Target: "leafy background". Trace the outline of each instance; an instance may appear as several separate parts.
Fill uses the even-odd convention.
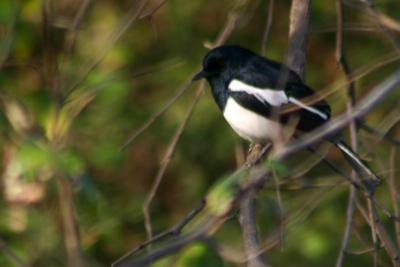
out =
[[[93,1],[83,16],[70,51],[66,44],[71,36],[68,30],[82,2],[77,0],[42,1],[36,0],[22,1],[1,0],[0,5],[0,94],[1,100],[0,133],[2,184],[2,200],[0,204],[0,236],[3,247],[0,254],[0,266],[17,266],[9,257],[8,248],[30,266],[65,266],[64,235],[56,180],[67,179],[72,183],[73,201],[79,225],[82,252],[87,266],[108,266],[120,256],[146,239],[142,207],[172,136],[183,120],[196,90],[194,85],[149,128],[124,150],[119,150],[128,137],[167,102],[198,67],[207,49],[204,44],[215,41],[232,9],[242,15],[226,43],[242,45],[260,53],[267,16],[268,1],[168,1],[149,17],[138,19],[114,42],[112,31],[125,24],[134,1]],[[151,207],[154,232],[158,233],[172,225],[193,208],[219,178],[236,170],[236,149],[247,147],[226,124],[206,88],[183,134]],[[320,266],[333,265],[339,251],[345,220],[348,186],[339,186],[321,195],[325,186],[310,189],[282,191],[282,207],[288,211],[299,209],[299,204],[318,205],[285,233],[283,243],[267,255],[272,266]],[[389,57],[392,61],[356,81],[358,98],[398,67],[398,31],[388,31],[392,38],[378,28],[374,19],[356,0],[345,1],[345,50],[351,70],[359,70],[376,65]],[[307,63],[307,83],[317,91],[342,84],[345,79],[335,60],[335,1],[312,1]],[[161,266],[242,266],[221,257],[210,244],[196,243],[155,264]],[[266,56],[279,61],[286,61],[290,1],[275,1],[273,23],[266,47]],[[392,171],[388,159],[393,145],[361,130],[361,153],[384,178]],[[279,210],[274,189],[264,189],[258,196],[258,221],[262,239],[279,226]],[[240,227],[233,218],[216,233],[215,241],[237,250],[242,249]],[[330,184],[343,179],[320,164],[302,176],[297,185]],[[371,238],[368,227],[361,215],[356,213],[350,249],[359,250],[368,247]],[[371,126],[379,127],[389,112],[398,108],[398,91],[367,115],[365,119]],[[373,3],[374,8],[396,20],[400,20],[399,1],[381,0]],[[328,99],[336,114],[345,111],[345,85]],[[345,266],[369,266],[372,261],[372,254],[346,255]],[[392,209],[387,186],[385,182],[376,194],[383,204]],[[332,152],[328,158],[349,171],[339,154]],[[290,170],[302,163],[292,159],[281,178],[290,176]],[[148,2],[143,14],[156,8],[161,1]],[[43,15],[43,5],[51,11],[46,20]],[[390,220],[384,219],[394,237],[394,230]],[[90,72],[86,72],[97,58],[99,62]],[[399,131],[394,127],[390,133],[398,137]]]

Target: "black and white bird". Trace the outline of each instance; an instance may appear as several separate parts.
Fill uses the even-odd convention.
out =
[[[315,129],[328,121],[331,115],[331,108],[324,99],[308,105],[304,99],[316,96],[315,92],[301,81],[299,76],[285,65],[258,55],[248,49],[232,45],[225,45],[213,49],[207,53],[203,61],[203,69],[193,77],[194,81],[205,77],[211,86],[213,96],[225,119],[237,134],[243,138],[253,143],[264,143],[274,138],[277,126],[283,126],[288,123],[291,117],[297,117],[296,132],[308,132]],[[379,182],[379,177],[373,173],[366,163],[341,140],[336,138],[331,140],[341,151],[358,173],[362,174],[364,179]],[[276,116],[276,111],[290,104],[296,106],[295,110]]]

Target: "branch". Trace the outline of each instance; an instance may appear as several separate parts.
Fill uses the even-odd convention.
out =
[[[390,156],[390,162],[389,169],[391,170],[388,181],[391,198],[394,211],[394,216],[399,219],[400,213],[398,193],[398,190],[396,182],[395,168],[396,164],[396,156],[397,148],[394,146],[392,146]],[[398,248],[400,245],[400,223],[398,220],[394,220],[397,244]]]
[[[305,74],[306,52],[308,32],[309,27],[310,5],[311,0],[292,0],[292,4],[290,14],[289,42],[288,53],[288,64],[292,69],[298,73],[300,77],[304,80]]]
[[[398,251],[396,247],[392,241],[389,234],[385,228],[377,213],[376,208],[374,204],[374,200],[372,197],[371,201],[372,203],[371,210],[372,218],[370,218],[370,217],[366,211],[361,205],[358,201],[355,202],[358,209],[372,229],[374,226],[383,244],[383,246],[386,250],[392,261],[393,265],[393,266],[398,267],[400,266],[400,256]],[[377,249],[375,246],[375,250]],[[372,219],[373,221],[370,220]]]
[[[167,168],[175,152],[178,142],[192,115],[195,107],[204,91],[204,80],[199,86],[196,92],[192,102],[186,114],[186,116],[172,138],[167,150],[164,156],[162,161],[161,166],[153,183],[150,191],[147,197],[143,206],[143,211],[144,215],[145,225],[148,240],[152,238],[152,230],[150,213],[149,209],[152,201],[156,193]]]
[[[269,37],[273,19],[274,7],[274,0],[269,0],[268,11],[267,15],[267,19],[265,29],[263,35],[261,49],[261,54],[264,55],[265,55],[266,51],[266,45]]]
[[[263,260],[259,252],[260,248],[257,236],[257,229],[256,222],[255,209],[256,201],[253,194],[251,192],[247,197],[243,198],[240,204],[240,214],[239,221],[241,225],[242,231],[242,237],[244,242],[244,246],[247,260],[247,267],[265,267]]]
[[[123,263],[125,261],[136,253],[148,246],[165,238],[169,236],[178,236],[181,232],[184,227],[198,214],[203,210],[207,202],[203,199],[197,207],[196,207],[188,213],[185,217],[172,227],[170,229],[163,232],[144,242],[137,247],[132,250],[128,252],[117,260],[112,264],[112,267],[116,267]]]
[[[344,20],[343,7],[342,0],[336,0],[336,11],[337,15],[336,19],[337,23],[336,42],[336,48],[335,55],[337,63],[341,65],[343,71],[345,76],[348,83],[347,94],[348,98],[347,103],[347,110],[350,115],[356,102],[355,91],[355,85],[354,80],[351,80],[351,72],[344,53],[343,36],[343,28]],[[348,245],[350,238],[353,219],[354,211],[354,204],[356,192],[356,187],[352,184],[350,184],[350,188],[346,213],[346,220],[345,227],[343,235],[341,247],[336,263],[336,267],[341,267],[343,263],[344,257],[347,250]],[[358,142],[356,125],[355,120],[352,120],[349,125],[350,134],[351,138],[351,144],[353,151],[358,152]],[[351,174],[352,180],[356,180],[357,176],[356,172],[353,170]]]
[[[78,224],[76,220],[72,197],[72,190],[70,182],[67,178],[61,176],[56,178],[57,188],[59,200],[59,204],[62,220],[63,221],[64,239],[66,250],[68,262],[67,266],[72,267],[81,267],[85,266],[81,253],[81,249],[79,235],[79,231]]]
[[[144,0],[142,1],[132,1],[134,2],[131,7],[127,12],[125,16],[121,20],[119,25],[114,31],[110,33],[107,43],[101,51],[97,52],[97,56],[88,64],[84,70],[80,71],[81,76],[75,79],[73,84],[66,88],[65,92],[68,94],[76,88],[83,82],[85,81],[88,76],[97,66],[104,58],[110,50],[121,37],[129,28],[132,24],[138,20],[149,0]]]

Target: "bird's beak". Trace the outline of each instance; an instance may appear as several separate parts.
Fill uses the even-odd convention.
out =
[[[203,70],[201,70],[201,71],[197,73],[193,76],[192,81],[194,81],[204,78],[208,76],[208,73]]]

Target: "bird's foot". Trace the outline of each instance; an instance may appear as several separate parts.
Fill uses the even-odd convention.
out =
[[[272,146],[269,144],[265,146],[261,144],[255,143],[251,143],[247,154],[246,162],[246,166],[250,167],[255,165],[259,163],[262,158],[269,149]]]

